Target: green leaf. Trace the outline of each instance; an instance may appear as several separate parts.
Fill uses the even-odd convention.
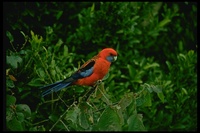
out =
[[[163,27],[170,22],[172,21],[168,18],[165,18],[165,19],[161,21],[158,25],[158,27]]]
[[[19,121],[15,118],[7,122],[7,128],[12,131],[23,131],[24,129],[21,122]]]
[[[122,30],[119,30],[115,33],[120,34],[125,32],[121,29]]]
[[[68,54],[68,48],[65,44],[64,47],[64,54],[62,55],[67,56]]]
[[[63,12],[61,9],[60,12],[59,10],[56,16],[57,21],[61,16],[62,16]]]
[[[43,80],[39,78],[35,78],[37,79],[33,79],[27,84],[30,86],[38,87],[44,85],[42,84]]]
[[[30,117],[31,115],[31,111],[28,105],[24,104],[17,104],[16,107],[16,111],[18,112],[22,112],[23,113],[25,117]]]
[[[132,66],[128,64],[127,66],[129,73],[129,74],[132,79],[134,79],[135,73],[133,72],[135,72]]]
[[[136,102],[137,106],[143,106],[141,105],[146,106],[152,106],[152,102],[151,98],[150,93],[145,93],[147,94],[144,94],[140,97],[136,99]]]
[[[16,98],[15,97],[10,95],[6,95],[6,106],[15,105],[16,101]]]
[[[46,26],[45,29],[46,29],[46,33],[50,35],[51,34],[52,34],[54,30],[53,29],[51,26]],[[36,35],[34,35],[37,40],[38,38],[38,36]]]
[[[131,115],[127,121],[128,125],[128,131],[146,131],[146,130],[143,124],[142,117],[143,117],[142,114],[138,114],[134,113],[135,114]]]
[[[128,115],[132,114],[133,110],[137,109],[136,108],[135,102],[134,95],[133,93],[127,93],[120,101],[116,107],[117,108],[117,112],[120,118],[120,121],[122,122],[120,122],[123,126],[124,122],[124,119],[122,111],[123,112],[127,112],[127,116]]]
[[[194,56],[194,50],[189,50],[187,54],[190,58]]]
[[[164,88],[172,84],[172,81],[170,80],[166,80],[168,81],[163,81],[163,88]]]
[[[188,93],[186,89],[185,88],[181,88],[183,94],[184,93],[186,95],[188,95]]]
[[[80,114],[80,110],[77,106],[72,109],[74,110],[70,110],[68,111],[66,116],[65,119],[72,122],[73,123],[77,123],[77,119],[79,112]]]
[[[24,114],[20,112],[16,112],[17,117],[16,115],[17,119],[18,120],[20,121],[18,122],[23,122],[24,120]]]
[[[143,97],[145,102],[144,102],[143,106],[152,106],[152,102],[150,93],[148,93]]]
[[[140,97],[136,99],[136,105],[139,106],[143,105],[145,101],[144,100],[144,99]]]
[[[122,111],[126,109],[126,107],[128,107],[133,101],[133,93],[129,93],[125,95],[124,96],[120,101],[118,104],[120,107]]]
[[[58,51],[60,47],[63,43],[62,39],[59,38],[59,39],[54,48],[54,51],[57,52]]]
[[[164,96],[162,92],[161,93],[157,93],[158,96],[160,100],[164,103]]]
[[[45,78],[46,74],[42,68],[38,68],[40,69],[36,69],[36,71],[39,75],[40,77]]]
[[[183,51],[183,42],[181,41],[179,41],[178,45],[179,51]]]
[[[162,91],[162,86],[158,85],[154,86],[155,85],[151,85],[152,90],[157,93],[161,93]]]
[[[14,39],[12,35],[9,31],[6,31],[6,34],[9,39],[11,43],[14,42]]]
[[[10,88],[14,88],[15,86],[13,81],[9,79],[7,80],[6,81],[6,86]]]
[[[90,126],[85,112],[82,110],[81,111],[81,112],[79,116],[79,124],[82,128],[86,129]]]
[[[34,36],[34,32],[32,30],[30,31],[32,38]]]
[[[50,72],[53,78],[55,79],[56,74],[56,70],[54,69],[50,69]],[[55,66],[55,60],[52,60],[51,65],[54,66]]]
[[[29,131],[46,131],[46,128],[45,130],[44,125],[38,125],[40,126],[31,127],[30,126]]]
[[[12,56],[6,56],[7,65],[8,64],[10,64],[14,69],[18,68],[18,63],[21,63],[22,62],[22,58],[18,56],[14,56],[10,55]]]
[[[148,64],[144,66],[144,69],[148,69],[153,67],[157,67],[161,66],[157,63],[151,63],[153,64]]]
[[[57,115],[53,114],[52,114],[48,117],[52,122],[56,122],[59,118]]]
[[[38,127],[36,126],[34,127],[32,127],[28,130],[31,131],[38,131]]]
[[[78,93],[82,93],[86,90],[82,87],[77,87],[74,91]]]
[[[13,108],[7,106],[6,109],[6,122],[10,121],[11,120],[12,120],[15,115],[15,111],[14,113]]]
[[[93,3],[91,8],[91,12],[94,12],[95,7],[95,3]]]
[[[159,121],[163,121],[163,115],[164,117],[163,112],[163,110],[160,110],[158,113],[157,117],[156,115],[156,120]],[[166,121],[165,120],[165,122],[166,122]]]
[[[170,62],[168,61],[166,61],[166,65],[167,64],[169,70],[173,69],[172,68],[172,66]]]
[[[186,56],[184,54],[180,53],[177,58],[180,60],[178,61],[182,61],[181,62],[186,60]]]
[[[120,118],[118,115],[116,110],[110,107],[107,107],[103,112],[99,119],[99,120],[97,124],[97,125],[94,126],[92,130],[95,131],[121,131]]]
[[[151,94],[153,91],[153,90],[151,86],[149,84],[145,83],[141,86],[145,89],[147,89]]]

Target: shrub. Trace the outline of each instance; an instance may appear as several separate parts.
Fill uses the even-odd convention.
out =
[[[82,2],[78,3],[72,2],[42,2],[44,3],[35,2],[31,3],[27,2],[18,3],[14,2],[12,3],[4,3],[4,44],[6,51],[6,130],[13,131],[44,131],[48,130],[75,131],[91,131],[104,130],[127,131],[166,130],[171,131],[188,130],[193,131],[197,129],[197,101],[196,97],[197,87],[197,52],[196,50],[197,38],[196,30],[197,26],[197,10],[196,3],[189,2],[179,3],[149,2]],[[117,50],[119,55],[117,61],[113,63],[108,77],[97,87],[93,88],[74,86],[44,98],[40,98],[40,86],[61,80],[69,76],[80,67],[80,65],[93,56],[104,47],[112,47]]]

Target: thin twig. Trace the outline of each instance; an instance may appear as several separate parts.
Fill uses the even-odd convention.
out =
[[[56,93],[59,99],[64,103],[66,107],[70,107],[64,102],[66,101],[62,100],[62,98]]]
[[[15,52],[17,53],[17,51],[14,46],[12,42],[10,40],[10,43]]]
[[[50,120],[48,119],[44,119],[46,120],[43,120],[39,122],[32,124],[32,126],[38,125],[42,125],[40,124],[48,121]]]
[[[109,105],[112,105],[106,96],[102,91],[101,89],[98,89],[104,97],[105,98],[107,102],[105,102]]]
[[[64,126],[67,130],[68,131],[70,131],[66,125],[61,119],[60,121]]]
[[[59,118],[49,130],[49,131],[53,131],[52,130],[59,121],[61,121],[62,117],[65,116],[65,115],[72,106],[75,105],[75,102],[71,105],[70,106]]]

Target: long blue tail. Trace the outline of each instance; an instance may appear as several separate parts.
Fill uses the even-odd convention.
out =
[[[82,78],[90,76],[93,72],[93,66],[95,62],[93,61],[92,61],[89,63],[83,68],[80,69],[80,71],[78,71],[70,76],[70,77],[61,81],[55,82],[57,83],[50,84],[40,88],[40,89],[44,89],[49,88],[49,89],[43,92],[42,93],[42,97],[43,97],[53,92],[56,92],[68,86],[69,86],[75,81]]]
[[[66,87],[71,85],[72,81],[71,81],[61,80],[63,81],[59,81],[55,83],[51,84],[45,86],[40,88],[41,89],[43,89],[50,88],[46,90],[47,91],[42,92],[41,96],[43,97],[53,92],[56,92]]]

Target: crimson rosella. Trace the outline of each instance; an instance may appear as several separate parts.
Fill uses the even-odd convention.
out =
[[[95,85],[97,81],[102,80],[107,73],[108,73],[111,63],[117,59],[117,53],[114,49],[110,48],[106,48],[101,51],[95,56],[91,59],[86,62],[74,73],[68,78],[65,79],[61,81],[56,82],[52,84],[47,85],[41,88],[41,89],[50,88],[42,93],[42,97],[43,97],[51,93],[52,92],[56,92],[68,86],[72,85],[76,85],[91,86]]]

